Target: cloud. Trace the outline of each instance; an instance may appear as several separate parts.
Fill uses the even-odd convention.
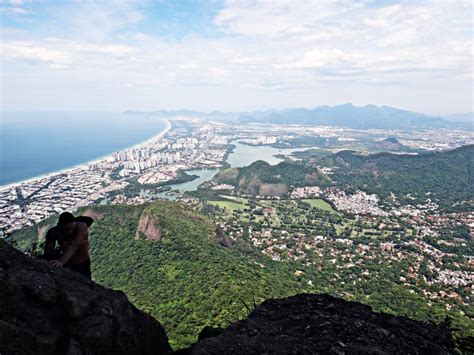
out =
[[[212,14],[207,14],[208,22],[204,31],[193,23],[183,23],[185,35],[179,38],[155,32],[153,28],[166,19],[155,19],[153,14],[161,11],[161,3],[142,1],[121,1],[97,2],[85,0],[78,2],[61,2],[40,10],[22,2],[8,6],[32,7],[35,15],[27,15],[27,25],[6,29],[2,42],[2,62],[8,73],[7,86],[24,87],[10,94],[5,102],[29,102],[27,77],[43,82],[45,92],[71,82],[93,88],[108,88],[107,93],[115,93],[121,104],[126,105],[126,97],[142,93],[142,97],[148,97],[145,106],[153,106],[156,100],[147,96],[154,88],[172,102],[181,103],[181,107],[211,107],[216,104],[214,88],[220,88],[221,102],[235,101],[236,107],[259,99],[263,102],[274,102],[280,93],[286,92],[286,98],[276,100],[279,105],[290,105],[300,98],[302,106],[319,94],[329,102],[342,102],[353,92],[355,100],[384,104],[399,89],[399,101],[411,102],[414,88],[426,87],[437,88],[439,95],[447,91],[462,98],[465,106],[469,104],[465,90],[472,79],[472,6],[469,1],[405,1],[385,6],[371,0],[330,0],[312,1],[284,0],[226,1]],[[190,90],[193,94],[182,99],[179,95]],[[342,96],[347,87],[359,88]],[[114,106],[112,95],[104,106]],[[426,106],[434,103],[426,101],[413,104]],[[88,95],[84,90],[84,101],[86,106]],[[194,95],[198,87],[200,95]]]

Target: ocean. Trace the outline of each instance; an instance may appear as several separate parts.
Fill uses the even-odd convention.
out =
[[[117,113],[103,113],[89,112],[85,113],[71,112],[22,112],[8,113],[2,112],[0,118],[0,186],[10,184],[75,166],[93,160],[139,143],[154,136],[166,128],[166,123],[161,119]]]

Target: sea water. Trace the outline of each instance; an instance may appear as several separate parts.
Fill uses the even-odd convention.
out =
[[[166,128],[166,123],[161,119],[137,115],[127,115],[120,113],[105,113],[89,112],[85,113],[71,112],[22,112],[8,113],[2,112],[0,118],[0,186],[47,174],[93,160],[139,143],[157,134]]]

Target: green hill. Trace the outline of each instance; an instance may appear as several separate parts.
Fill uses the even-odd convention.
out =
[[[352,151],[344,151],[319,159],[319,164],[335,168],[334,174],[330,177],[340,185],[348,185],[372,193],[378,194],[382,199],[387,198],[392,191],[402,203],[413,203],[424,202],[428,196],[435,200],[443,207],[449,207],[455,203],[474,199],[474,145],[468,145],[448,151],[428,153],[416,155],[405,155],[385,153],[362,155]]]
[[[343,151],[333,154],[313,157],[299,161],[284,161],[276,165],[270,165],[263,161],[258,161],[246,167],[225,169],[214,177],[215,182],[233,185],[240,193],[265,196],[284,196],[292,187],[317,185],[321,187],[337,185],[343,188],[354,188],[379,195],[382,200],[388,200],[392,193],[401,202],[407,204],[424,203],[428,197],[437,202],[442,207],[447,208],[460,203],[474,199],[474,145],[467,145],[449,151],[425,153],[416,155],[384,153],[372,154],[363,154],[352,151]],[[316,165],[333,168],[333,173],[327,176],[316,169]]]
[[[315,167],[299,162],[284,161],[276,165],[271,165],[264,161],[259,160],[246,167],[226,169],[215,176],[214,181],[218,183],[229,184],[237,187],[240,192],[248,194],[266,196],[282,196],[289,192],[291,186],[327,185],[330,181],[327,176],[317,171]]]
[[[321,292],[346,297],[372,305],[375,310],[404,315],[423,320],[440,322],[448,313],[441,305],[428,306],[426,299],[411,293],[402,286],[388,280],[371,279],[362,283],[352,283],[342,274],[344,282],[329,282],[335,272],[342,273],[337,267],[328,261],[321,270],[302,262],[275,262],[249,246],[249,241],[244,238],[234,241],[231,247],[221,246],[222,233],[209,218],[181,204],[167,201],[157,201],[152,204],[137,206],[93,206],[78,212],[94,217],[96,221],[90,229],[90,248],[93,276],[96,282],[115,289],[122,290],[137,307],[153,315],[165,328],[172,346],[176,349],[193,343],[204,326],[226,326],[239,319],[244,318],[255,305],[267,299],[284,297],[304,292]],[[43,240],[37,238],[38,231],[30,227],[14,233],[8,240],[25,251],[34,254]],[[469,332],[469,324],[461,314],[450,313],[453,317],[454,331],[462,333]],[[38,228],[43,238],[46,228],[56,222],[52,218],[39,224]],[[383,265],[373,265],[369,267],[383,271]],[[355,270],[346,270],[347,275],[351,276]]]
[[[262,256],[250,254],[244,255],[238,247],[232,248],[222,247],[216,240],[215,225],[207,218],[177,203],[161,201],[145,207],[99,207],[93,209],[103,214],[103,219],[93,227],[91,232],[96,237],[92,240],[91,251],[94,266],[93,273],[97,281],[110,287],[123,290],[137,306],[149,312],[161,321],[170,337],[172,346],[176,348],[193,342],[203,326],[224,326],[247,315],[247,307],[270,297],[281,297],[296,293],[301,288],[294,280],[288,279],[289,271],[286,265],[274,263]],[[134,239],[140,218],[144,214],[151,214],[161,232],[160,241],[150,240],[140,232],[138,241]]]
[[[265,299],[289,296],[305,290],[292,277],[287,265],[273,262],[265,257],[235,245],[227,249],[217,242],[215,225],[206,217],[180,204],[166,201],[159,201],[152,204],[141,206],[96,206],[87,210],[86,214],[94,216],[96,221],[90,229],[90,248],[93,276],[96,282],[112,288],[122,290],[136,306],[150,313],[161,322],[170,338],[171,345],[176,349],[195,342],[199,333],[204,326],[227,326],[231,323],[246,316],[255,303],[259,304]],[[35,236],[35,232],[30,227],[16,234],[17,244],[25,248],[28,237]]]

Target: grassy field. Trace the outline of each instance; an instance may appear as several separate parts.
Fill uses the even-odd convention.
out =
[[[249,206],[243,203],[228,201],[208,201],[209,204],[217,206],[221,208],[225,208],[231,211],[237,211],[235,210],[242,211]]]
[[[304,199],[301,201],[308,203],[313,207],[327,211],[333,213],[337,213],[328,203],[321,199]]]

